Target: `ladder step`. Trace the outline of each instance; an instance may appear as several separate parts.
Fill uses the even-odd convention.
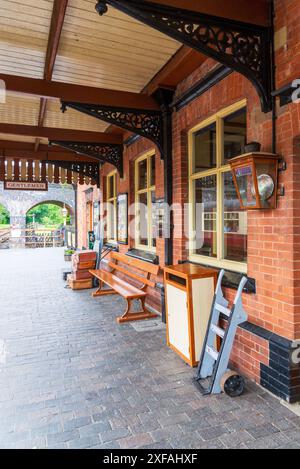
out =
[[[218,360],[219,354],[214,348],[207,346],[206,348],[206,352],[216,361]]]
[[[220,338],[224,338],[225,334],[225,331],[219,327],[213,324],[211,326],[211,331],[220,337]]]
[[[222,313],[228,317],[230,317],[231,313],[231,310],[227,308],[226,308],[223,306],[216,303],[215,305],[215,309],[221,313]]]

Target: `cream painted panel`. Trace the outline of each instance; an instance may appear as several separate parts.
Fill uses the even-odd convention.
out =
[[[108,13],[100,18],[95,11],[95,0],[70,0],[66,15],[53,77],[54,81],[63,81],[71,83],[137,92],[141,91],[152,78],[166,63],[181,46],[178,42],[159,32],[110,7]]]
[[[192,281],[193,301],[194,332],[195,338],[195,357],[197,361],[199,361],[205,338],[213,300],[214,294],[214,278],[205,278],[203,279],[197,279]]]
[[[39,98],[24,96],[17,96],[7,92],[6,103],[0,103],[0,122],[3,123],[23,125],[30,125],[34,126],[37,125],[38,116],[39,110],[39,105],[40,101]]]
[[[53,0],[41,0],[37,1],[29,0],[0,0],[0,72],[5,73],[42,79],[45,60],[51,17],[53,8]]]
[[[65,113],[61,113],[61,106],[59,101],[53,100],[49,100],[47,104],[47,110],[44,122],[44,127],[50,127],[68,129],[92,131],[99,132],[104,132],[109,125],[98,119],[92,117],[81,113],[75,110],[70,109]]]
[[[168,322],[169,338],[170,344],[174,346],[178,351],[186,357],[190,359],[189,342],[189,328],[188,321],[187,298],[187,293],[171,285],[167,284],[168,313]]]

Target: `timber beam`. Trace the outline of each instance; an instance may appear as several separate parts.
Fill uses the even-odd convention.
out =
[[[20,135],[25,136],[44,138],[50,140],[63,140],[68,141],[91,142],[106,144],[123,144],[123,139],[122,135],[85,131],[70,130],[66,129],[45,127],[42,128],[33,126],[9,124],[0,124],[0,134]]]
[[[38,79],[9,75],[0,73],[0,80],[4,80],[7,92],[19,93],[42,97],[48,99],[53,99],[65,101],[74,101],[85,104],[97,104],[105,106],[119,106],[127,108],[144,109],[151,111],[160,110],[154,99],[144,94],[91,87],[52,81],[50,82],[44,79]]]
[[[58,53],[60,39],[64,23],[67,8],[69,0],[54,0],[53,7],[52,15],[47,48],[45,64],[44,71],[44,79],[48,81],[52,81],[53,72],[57,55]],[[43,97],[40,100],[40,106],[38,124],[39,127],[43,127],[47,109],[47,99]],[[40,145],[40,141],[37,137],[35,145],[35,150],[37,151]]]
[[[269,112],[272,108],[272,87],[273,83],[272,48],[273,34],[271,12],[267,1],[255,0],[251,2],[240,0],[227,2],[213,1],[195,2],[191,0],[99,0],[95,8],[101,16],[107,12],[109,5],[180,42],[240,73],[250,80],[256,89],[259,95],[263,112]],[[238,15],[243,10],[242,22]]]
[[[26,150],[22,151],[18,150],[0,150],[0,159],[21,159],[43,161],[64,161],[68,163],[76,163],[80,162],[89,164],[90,163],[95,163],[95,159],[91,158],[85,156],[70,152],[58,151],[52,152],[50,148],[48,151],[41,151],[40,149],[37,151],[30,151]]]

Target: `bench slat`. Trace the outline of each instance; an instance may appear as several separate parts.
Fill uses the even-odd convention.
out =
[[[139,276],[139,275],[128,270],[122,267],[117,264],[111,262],[107,265],[109,265],[109,267],[120,272],[125,275],[130,277],[138,281],[143,284],[147,285],[153,288],[155,288],[156,284],[150,280],[145,277]]]
[[[119,294],[126,299],[133,299],[146,297],[146,293],[139,289],[129,284],[121,279],[110,273],[102,270],[91,270],[90,273],[95,277],[102,281],[114,290]]]
[[[119,253],[115,252],[111,253],[111,259],[115,259],[115,260],[133,267],[156,276],[158,275],[160,267],[157,265],[152,264],[147,262],[136,259]]]

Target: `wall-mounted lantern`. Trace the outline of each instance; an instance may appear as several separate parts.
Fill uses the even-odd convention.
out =
[[[242,209],[246,210],[263,209],[272,209],[276,208],[277,202],[278,170],[280,157],[274,154],[259,152],[255,152],[242,155],[231,160],[230,163],[236,188]]]

